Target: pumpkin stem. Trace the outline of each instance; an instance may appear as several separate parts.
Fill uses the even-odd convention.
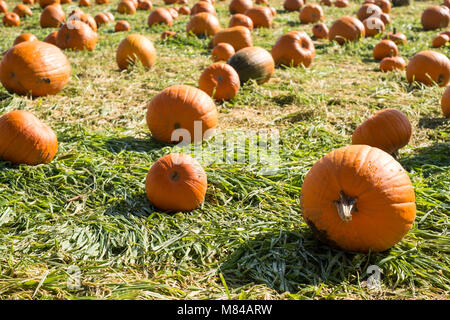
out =
[[[356,211],[355,204],[357,200],[357,198],[352,198],[348,196],[341,190],[339,196],[339,200],[334,201],[335,206],[336,205],[338,212],[339,216],[343,221],[348,222],[352,220],[352,211]]]

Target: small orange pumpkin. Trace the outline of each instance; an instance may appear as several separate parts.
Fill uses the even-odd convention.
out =
[[[271,54],[266,50],[260,47],[255,46],[251,47],[247,47],[239,50],[226,62],[235,69],[239,76],[241,85],[250,80],[255,80],[259,85],[269,81],[274,71],[275,63]]]
[[[406,75],[408,82],[418,81],[423,83],[426,85],[431,85],[436,82],[440,87],[446,86],[450,78],[450,60],[444,54],[434,51],[426,50],[418,53],[410,60],[406,68]]]
[[[250,47],[252,46],[252,41],[251,34],[249,29],[243,26],[237,26],[224,29],[215,34],[212,43],[214,47],[220,43],[227,43],[233,46],[234,50],[237,51],[243,48]]]
[[[2,0],[0,0],[0,13],[7,13],[8,11],[8,6],[6,2]]]
[[[385,26],[389,25],[391,23],[391,19],[389,15],[390,14],[384,13],[383,12],[380,16],[381,21],[383,22]]]
[[[108,4],[109,2],[109,0],[95,0],[95,3],[99,5]]]
[[[304,1],[302,0],[285,0],[283,4],[284,9],[287,11],[300,11],[300,10],[304,5]]]
[[[251,19],[247,16],[243,14],[238,14],[240,13],[232,15],[232,16],[229,22],[229,27],[242,26],[243,26],[249,29],[250,30],[252,30],[254,26],[253,23],[252,19]]]
[[[20,24],[20,16],[13,12],[7,12],[3,17],[3,19],[2,20],[4,25],[8,27],[19,26]]]
[[[441,47],[446,45],[446,44],[450,39],[448,35],[444,34],[440,34],[433,38],[432,43],[432,47],[437,48]]]
[[[388,0],[376,0],[375,3],[378,7],[380,7],[383,13],[389,14],[391,10],[392,6],[391,2]]]
[[[361,6],[357,12],[357,17],[360,21],[364,21],[366,19],[370,17],[375,17],[379,18],[382,13],[382,12],[381,8],[374,4],[370,3],[366,3]]]
[[[431,6],[423,11],[421,18],[421,22],[424,30],[432,30],[436,29],[448,27],[450,20],[450,13],[448,8],[444,6]]]
[[[19,15],[19,17],[32,16],[33,14],[31,10],[27,5],[23,4],[19,4],[14,8],[13,12]]]
[[[442,112],[445,117],[450,117],[450,87],[447,87],[441,99],[441,108]]]
[[[332,6],[332,1],[330,0],[321,0],[320,3],[320,4],[326,6],[330,6],[328,7]]]
[[[335,7],[340,8],[344,8],[349,6],[349,4],[348,0],[336,0],[333,4]]]
[[[20,43],[27,41],[37,41],[38,39],[33,34],[29,33],[24,33],[15,38],[13,45],[14,46]]]
[[[157,8],[149,14],[147,22],[149,27],[152,27],[153,25],[162,24],[170,26],[172,26],[173,22],[173,19],[170,13],[170,12],[163,8]]]
[[[186,31],[188,34],[192,33],[198,36],[214,36],[218,32],[219,32],[221,28],[218,20],[216,16],[211,14],[207,12],[201,12],[193,16],[192,16],[186,27]]]
[[[365,36],[365,27],[361,21],[353,17],[348,16],[344,16],[334,22],[329,31],[329,37],[330,41],[336,41],[340,44],[350,41],[357,41],[361,38]]]
[[[316,4],[311,4],[307,3],[301,10],[299,14],[299,16],[300,22],[305,24],[310,23],[314,23],[323,20],[324,16],[323,11],[320,5]]]
[[[389,32],[382,38],[385,39],[391,40],[398,45],[402,45],[407,43],[407,39],[405,35],[401,33],[399,33],[394,30],[394,32]]]
[[[61,26],[65,20],[65,14],[60,5],[48,5],[42,12],[40,18],[40,24],[41,28],[56,28]]]
[[[395,57],[387,57],[382,59],[380,63],[380,70],[384,72],[387,72],[397,70],[405,70],[406,66],[406,62],[403,58],[398,56],[393,56]]]
[[[155,96],[148,106],[146,120],[149,128],[153,137],[157,140],[168,143],[182,143],[200,142],[208,137],[212,134],[218,123],[218,114],[216,106],[210,96],[201,90],[188,85],[174,85],[165,89]],[[189,132],[189,137],[185,136]]]
[[[166,30],[161,33],[161,40],[164,40],[168,38],[175,38],[177,35],[178,34],[174,31]]]
[[[28,5],[33,5],[35,4],[35,0],[22,0],[22,3]]]
[[[153,6],[152,2],[149,0],[139,0],[137,9],[140,10],[152,10]]]
[[[123,20],[121,20],[117,22],[115,26],[115,32],[126,32],[131,30],[131,26],[130,25],[127,21]]]
[[[121,70],[129,68],[130,63],[135,61],[138,59],[145,68],[151,68],[155,64],[156,58],[156,51],[154,47],[152,42],[144,36],[137,34],[131,34],[121,41],[116,52],[116,61],[118,65]]]
[[[132,15],[136,13],[136,8],[133,2],[125,0],[123,0],[118,4],[117,11],[118,13]]]
[[[47,43],[49,43],[56,46],[56,40],[58,32],[59,31],[54,31],[48,35],[43,41]]]
[[[398,48],[394,42],[390,40],[381,40],[373,49],[373,56],[375,60],[381,60],[385,58],[386,57],[390,57],[397,56],[398,54]]]
[[[0,158],[5,161],[9,161],[15,164],[23,164],[32,165],[45,164],[51,162],[56,155],[58,144],[57,138],[53,130],[29,112],[24,110],[16,110],[7,113],[0,117],[0,135],[3,139],[0,139]]]
[[[366,37],[374,36],[385,31],[385,25],[381,19],[379,18],[373,17],[369,17],[363,21],[363,24],[365,29],[365,33]]]
[[[55,5],[60,4],[60,0],[39,0],[39,4],[42,9],[44,9],[46,6],[51,5]]]
[[[190,15],[191,11],[189,7],[185,6],[183,6],[179,8],[178,13],[181,15]]]
[[[207,177],[205,171],[195,159],[187,155],[181,154],[168,154],[154,163],[147,174],[145,187],[148,200],[157,208],[168,212],[191,211],[197,208],[204,200],[207,188]]]
[[[216,16],[216,10],[214,6],[210,3],[205,1],[200,1],[196,3],[195,3],[193,7],[191,9],[190,15],[192,16],[197,14],[200,13],[205,12],[213,15]]]
[[[79,6],[85,7],[89,7],[91,5],[91,1],[89,0],[79,0]]]
[[[235,97],[239,90],[240,86],[240,81],[239,76],[235,70],[230,65],[221,63],[214,63],[206,68],[202,73],[199,79],[199,88],[208,94],[208,95],[217,100],[229,100]]]
[[[232,14],[240,13],[243,14],[249,9],[253,7],[253,3],[252,0],[232,0],[229,5],[229,12]]]
[[[234,50],[233,46],[227,43],[218,43],[213,49],[211,55],[213,59],[213,61],[217,62],[218,61],[227,61],[229,58],[235,54],[235,50]]]
[[[309,36],[304,31],[291,31],[279,37],[272,49],[271,53],[274,60],[277,65],[297,66],[302,65],[305,67],[309,67],[315,56],[315,48],[313,43]]]
[[[63,49],[82,50],[86,50],[90,51],[94,50],[98,40],[98,35],[87,24],[78,20],[70,20],[61,27],[58,33],[56,41],[59,48]]]
[[[315,38],[320,39],[328,39],[329,35],[329,30],[327,26],[323,23],[317,23],[319,24],[315,24],[312,29],[312,32]]]
[[[261,27],[264,28],[271,28],[273,23],[273,16],[270,9],[268,7],[256,6],[246,10],[244,14],[249,17],[252,21],[255,28]]]
[[[97,28],[104,24],[107,24],[110,20],[107,15],[103,13],[98,13],[94,18],[95,21],[97,25]]]

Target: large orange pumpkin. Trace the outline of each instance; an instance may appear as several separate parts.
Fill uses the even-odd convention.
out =
[[[244,48],[252,46],[252,40],[250,31],[248,28],[241,26],[237,26],[224,29],[215,34],[212,43],[214,47],[220,43],[227,43],[233,46],[234,50],[237,51]]]
[[[334,40],[341,44],[350,41],[357,41],[361,38],[365,36],[365,27],[361,21],[353,17],[348,16],[344,16],[334,22],[329,31],[329,37],[330,41]]]
[[[415,219],[416,210],[414,189],[406,172],[394,158],[382,150],[365,145],[350,145],[335,150],[329,153],[316,162],[307,174],[301,189],[301,200],[302,214],[305,220],[319,240],[333,247],[354,252],[380,252],[389,249],[402,239],[409,231]]]
[[[301,10],[299,14],[299,18],[301,23],[314,23],[320,21],[318,20],[323,20],[324,15],[321,6],[317,4],[306,4]]]
[[[160,141],[168,143],[184,143],[199,142],[208,137],[212,134],[218,123],[218,113],[214,102],[209,95],[201,90],[191,86],[183,85],[174,85],[165,89],[153,98],[148,107],[146,119],[149,128],[153,137]],[[185,136],[188,132],[189,136]]]
[[[447,87],[441,99],[441,108],[442,112],[445,117],[450,117],[450,87]]]
[[[3,85],[9,92],[21,95],[25,95],[29,94],[35,97],[55,94],[62,90],[68,82],[70,77],[71,69],[68,59],[60,49],[53,45],[39,41],[27,41],[14,46],[8,50],[4,56],[0,64],[0,79]]]
[[[142,64],[146,68],[151,68],[155,64],[156,58],[156,51],[154,47],[152,42],[144,36],[137,34],[131,34],[121,41],[118,47],[116,54],[116,61],[120,69],[126,69],[130,64],[138,59]]]
[[[42,122],[29,112],[24,110],[16,110],[7,113],[0,118],[0,159],[11,162],[15,164],[22,164],[35,165],[49,163],[56,155],[58,144],[57,138],[52,129]]]
[[[423,11],[421,18],[421,22],[424,30],[431,30],[448,27],[450,20],[450,15],[449,8],[442,6],[431,6]]]
[[[161,24],[172,26],[173,22],[173,19],[169,11],[163,8],[157,8],[149,14],[147,22],[150,28],[154,25]]]
[[[450,78],[450,61],[444,54],[435,51],[425,50],[416,54],[409,62],[406,69],[406,75],[408,82],[418,81],[423,83],[426,85],[431,85],[436,82],[440,87],[446,86]]]
[[[304,3],[304,1],[302,0],[285,0],[283,4],[284,9],[287,11],[298,11],[303,7]]]
[[[229,22],[229,27],[242,26],[246,27],[250,30],[252,30],[254,26],[253,23],[252,19],[251,19],[247,16],[243,14],[238,14],[240,13],[232,15],[232,16]]]
[[[229,11],[232,15],[233,14],[239,13],[244,14],[246,10],[253,7],[253,3],[252,0],[232,0],[229,5]]]
[[[227,62],[230,65],[236,70],[239,76],[241,85],[252,79],[255,80],[258,84],[262,84],[268,81],[271,77],[274,71],[275,64],[274,60],[269,52],[263,48],[254,46],[255,47],[248,47],[241,49],[234,54]]]
[[[249,17],[252,21],[255,28],[261,27],[264,28],[268,28],[272,27],[273,21],[273,15],[271,11],[268,7],[257,6],[249,9],[245,11],[245,15]]]
[[[309,67],[315,56],[315,48],[313,43],[309,36],[304,31],[291,31],[281,36],[276,42],[272,49],[271,53],[274,60],[277,65],[297,66],[302,65],[305,67]]]
[[[217,100],[229,100],[235,97],[239,90],[240,86],[240,81],[239,76],[237,73],[230,65],[222,63],[214,63],[206,68],[202,73],[199,79],[199,88],[208,94],[208,95]]]
[[[98,34],[92,30],[90,26],[85,23],[78,20],[71,20],[64,24],[60,29],[58,33],[56,41],[58,46],[62,49],[84,50],[93,51],[98,41]]]
[[[352,138],[352,144],[363,144],[378,148],[392,155],[397,155],[399,149],[408,144],[412,134],[412,127],[406,115],[397,109],[389,108],[377,112],[357,127],[353,133]]]
[[[60,5],[48,5],[42,12],[40,18],[40,24],[41,28],[56,28],[61,26],[65,20],[65,14]]]
[[[206,12],[201,12],[193,16],[192,16],[186,27],[186,31],[188,34],[192,33],[198,36],[214,36],[218,32],[219,32],[221,28],[218,20],[216,16]]]
[[[187,155],[181,154],[168,154],[155,162],[147,174],[146,183],[146,194],[149,201],[157,208],[167,212],[190,211],[194,210],[203,202],[207,188],[207,177],[205,171],[195,159]]]

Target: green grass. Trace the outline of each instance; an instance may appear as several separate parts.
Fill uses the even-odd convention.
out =
[[[217,104],[220,112],[220,130],[273,128],[280,131],[280,169],[271,175],[261,175],[262,163],[252,166],[221,163],[203,163],[209,180],[206,200],[199,209],[189,213],[166,214],[155,209],[145,198],[144,184],[147,171],[158,158],[177,149],[154,141],[145,124],[146,104],[161,90],[173,84],[196,85],[201,71],[210,63],[209,39],[198,39],[184,34],[188,17],[181,16],[171,29],[180,33],[179,38],[161,42],[159,35],[166,27],[147,28],[147,12],[138,11],[134,16],[116,15],[117,0],[111,4],[82,9],[94,15],[105,10],[113,12],[117,20],[126,19],[132,26],[132,31],[146,35],[154,42],[158,55],[157,63],[149,72],[140,67],[120,72],[115,63],[115,50],[125,33],[113,33],[113,23],[99,29],[100,40],[93,52],[65,52],[72,65],[72,79],[66,88],[56,96],[33,99],[11,95],[0,87],[0,114],[16,109],[28,109],[53,128],[58,135],[59,145],[57,157],[50,164],[31,167],[0,162],[0,297],[4,299],[354,299],[448,299],[450,291],[450,238],[448,233],[450,205],[450,122],[442,117],[439,104],[444,88],[407,84],[404,73],[382,74],[370,53],[380,37],[342,46],[324,41],[315,42],[317,55],[310,68],[277,68],[271,80],[264,85],[246,84],[232,101]],[[387,252],[372,254],[352,254],[331,249],[317,241],[301,216],[299,197],[304,176],[318,159],[332,150],[350,143],[353,129],[376,110],[388,107],[397,108],[407,114],[413,126],[413,136],[409,145],[402,149],[398,160],[408,172],[416,192],[417,217],[413,228],[403,240]],[[408,44],[400,47],[400,55],[409,60],[416,52],[429,48],[436,31],[421,31],[420,14],[424,8],[437,2],[425,1],[392,10],[392,26],[408,36]],[[279,10],[273,30],[253,30],[254,44],[269,50],[282,33],[292,30],[304,30],[311,34],[311,25],[299,25],[297,13],[283,12],[281,0],[273,0],[272,4]],[[34,16],[23,20],[20,28],[1,27],[0,52],[6,51],[21,32],[33,32],[40,40],[52,31],[39,29],[39,8],[34,7]],[[359,5],[353,1],[348,9],[323,7],[327,25],[340,16],[355,13]],[[367,288],[369,265],[377,265],[381,270],[381,291]],[[72,265],[81,270],[81,289],[72,289],[67,286]],[[229,17],[226,2],[215,3],[222,26],[227,26]],[[449,47],[438,49],[449,56]],[[12,10],[15,2],[7,1]],[[212,146],[214,139],[204,144]]]

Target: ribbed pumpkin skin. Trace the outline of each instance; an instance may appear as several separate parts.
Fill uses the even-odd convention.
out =
[[[208,94],[208,95],[217,100],[229,100],[235,97],[239,90],[240,86],[240,81],[239,76],[236,72],[230,65],[221,63],[214,63],[206,68],[202,73],[199,79],[199,88]]]
[[[20,43],[27,41],[37,41],[38,39],[33,34],[29,33],[26,33],[19,35],[15,40],[13,44],[13,46],[14,46]]]
[[[186,31],[189,35],[191,32],[195,35],[200,36],[204,35],[205,36],[213,36],[221,30],[220,24],[216,16],[206,12],[201,12],[193,16],[192,16],[186,27]]]
[[[173,19],[169,11],[163,8],[157,8],[149,14],[147,22],[149,27],[152,27],[153,25],[162,24],[170,26],[172,26],[173,22]]]
[[[31,113],[23,110],[16,110],[8,113],[0,117],[0,159],[11,162],[15,164],[21,164],[36,165],[50,162],[56,154],[58,143],[57,138],[53,130],[39,120]]]
[[[397,56],[395,57],[387,57],[381,60],[380,65],[380,70],[384,72],[386,72],[396,70],[405,70],[406,66],[406,62],[405,61],[402,57]]]
[[[267,7],[257,6],[249,9],[245,11],[245,15],[249,17],[252,20],[254,28],[262,27],[263,28],[271,28],[273,23],[273,15],[269,8]]]
[[[434,29],[444,28],[448,26],[450,21],[450,13],[448,7],[438,6],[431,6],[423,11],[421,18],[421,22],[424,30],[436,30]]]
[[[416,54],[409,62],[406,69],[406,75],[408,82],[418,81],[423,83],[426,85],[431,85],[435,82],[441,87],[446,86],[450,78],[450,61],[444,54],[435,51],[425,50]]]
[[[68,60],[61,50],[53,45],[39,41],[26,41],[11,48],[4,56],[0,64],[0,79],[4,87],[11,93],[22,95],[30,94],[34,97],[56,94],[63,89],[70,79],[71,68]]]
[[[124,69],[128,68],[129,64],[137,59],[141,62],[143,66],[147,68],[151,68],[155,64],[156,58],[156,51],[152,42],[144,36],[137,34],[133,34],[128,36],[120,42],[116,54],[116,61],[120,69]]]
[[[274,60],[277,65],[297,66],[302,65],[306,67],[309,67],[315,56],[315,48],[313,43],[309,36],[304,31],[291,31],[281,36],[276,42],[272,49],[271,53]]]
[[[78,20],[71,20],[62,26],[58,32],[56,41],[58,46],[62,49],[84,50],[93,51],[98,41],[98,35],[87,24]]]
[[[396,154],[398,150],[408,144],[412,134],[412,127],[406,115],[400,111],[392,108],[388,108],[379,111],[358,126],[353,133],[352,138],[352,144],[363,144],[378,148],[390,154]]]
[[[242,26],[246,27],[250,30],[252,30],[254,28],[253,21],[247,16],[243,14],[234,14],[230,19],[229,23],[229,27]]]
[[[229,11],[232,15],[233,14],[239,13],[244,14],[246,10],[253,7],[253,3],[252,0],[232,0],[229,5]]]
[[[389,249],[401,240],[409,231],[415,219],[416,210],[414,190],[407,173],[393,157],[379,149],[364,145],[351,145],[334,150],[316,162],[306,176],[301,191],[301,201],[302,213],[304,218],[319,240],[333,247],[353,252],[380,252]],[[346,196],[356,200],[351,216],[351,220],[341,218],[338,212],[336,201],[342,202],[340,198],[341,191]]]
[[[146,194],[148,199],[155,207],[168,212],[191,211],[197,208],[203,202],[207,188],[207,177],[205,172],[199,163],[190,156],[182,154],[168,154],[155,162],[147,174],[146,183]]]
[[[215,34],[212,43],[214,47],[220,43],[227,43],[233,46],[234,50],[237,51],[244,48],[252,46],[252,39],[250,31],[248,28],[241,26],[237,26],[224,29]]]
[[[65,14],[61,7],[56,5],[48,5],[42,12],[40,18],[40,24],[41,28],[56,28],[61,26],[65,20]]]
[[[329,37],[330,41],[336,40],[340,45],[348,41],[357,41],[361,38],[365,36],[365,28],[361,21],[355,18],[349,16],[345,16],[335,21],[330,28],[329,33]]]
[[[441,99],[441,108],[442,112],[445,117],[450,117],[450,87],[447,87]]]
[[[236,52],[227,62],[230,65],[235,69],[239,76],[241,85],[251,79],[256,80],[257,84],[262,84],[268,81],[271,77],[274,71],[275,63],[271,54],[261,47],[247,47]]]
[[[203,91],[194,87],[183,85],[174,85],[165,89],[153,98],[148,107],[146,116],[147,124],[153,137],[157,140],[168,143],[187,142],[178,136],[176,140],[172,141],[172,134],[177,129],[186,129],[190,134],[191,142],[198,142],[202,141],[207,130],[216,128],[218,121],[218,113],[214,101]],[[201,121],[202,136],[194,135],[194,129],[195,121]]]

